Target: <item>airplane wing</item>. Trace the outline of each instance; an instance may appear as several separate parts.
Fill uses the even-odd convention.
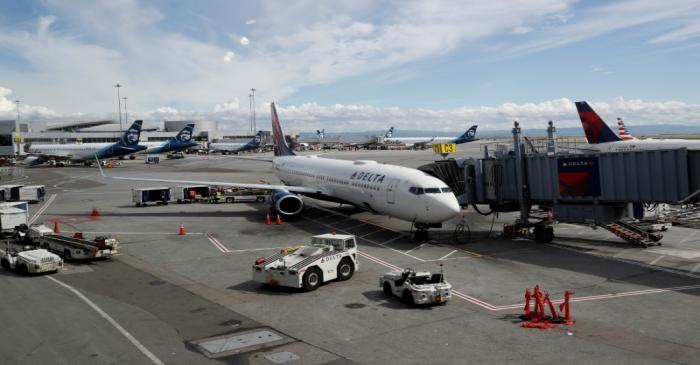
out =
[[[119,180],[153,182],[160,182],[182,184],[205,185],[227,186],[232,187],[250,189],[262,189],[280,191],[285,191],[304,194],[314,194],[327,195],[324,191],[317,189],[307,187],[269,184],[239,183],[210,181],[192,180],[176,180],[172,179],[144,178],[120,177],[106,175],[100,164],[100,160],[96,158],[98,167],[102,176],[108,178]]]

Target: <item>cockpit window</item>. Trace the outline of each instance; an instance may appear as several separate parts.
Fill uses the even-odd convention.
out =
[[[413,194],[418,195],[424,194],[424,192],[423,188],[417,187],[410,187],[409,190],[409,192]]]
[[[424,190],[426,194],[439,194],[441,192],[440,189],[441,188],[425,188]]]
[[[448,193],[452,192],[451,188],[447,187],[443,187],[445,188],[441,188],[441,189],[443,193]]]

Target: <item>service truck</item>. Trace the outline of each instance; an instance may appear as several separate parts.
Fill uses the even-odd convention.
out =
[[[209,198],[209,203],[218,203],[223,202],[227,203],[242,202],[255,202],[264,203],[270,199],[269,190],[261,189],[228,188],[215,187],[213,188],[214,192]]]
[[[0,248],[0,265],[5,271],[15,270],[21,274],[55,272],[64,266],[61,258],[54,254],[44,249],[18,250],[7,244],[4,248]]]
[[[184,185],[182,186],[176,186],[172,188],[172,198],[178,203],[188,203],[201,201],[208,198],[211,194],[210,187],[207,185]]]
[[[25,185],[11,184],[6,185],[0,185],[0,200],[5,201],[15,201],[19,200],[19,189]]]
[[[396,296],[401,298],[405,303],[410,305],[419,304],[445,304],[451,297],[451,292],[452,286],[444,278],[443,273],[417,272],[409,268],[402,271],[396,271],[385,273],[379,280],[379,285],[386,296]]]
[[[159,205],[167,205],[171,198],[171,192],[170,188],[166,187],[157,187],[155,188],[142,188],[132,189],[132,200],[137,207],[144,206],[148,205],[149,202],[153,202]]]
[[[115,238],[99,237],[94,240],[87,240],[82,238],[61,236],[56,234],[43,234],[38,239],[38,245],[43,248],[62,256],[68,260],[77,259],[75,260],[84,259],[109,258],[119,253],[119,247],[118,242]]]
[[[322,283],[334,280],[342,281],[350,279],[358,268],[359,264],[357,257],[357,246],[355,236],[349,235],[331,234],[312,236],[310,245],[297,246],[283,249],[278,253],[269,257],[258,258],[252,268],[253,281],[269,285],[276,285],[295,288],[302,288],[307,291],[315,290]]]

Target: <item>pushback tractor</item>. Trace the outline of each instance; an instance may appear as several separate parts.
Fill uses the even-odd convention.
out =
[[[323,283],[335,280],[342,281],[350,279],[358,268],[359,263],[357,259],[357,246],[355,236],[334,234],[312,236],[311,244],[286,248],[273,256],[258,258],[252,268],[252,275],[255,282],[286,287],[301,288],[307,291],[315,290]]]

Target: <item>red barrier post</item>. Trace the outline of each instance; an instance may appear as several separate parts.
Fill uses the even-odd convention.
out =
[[[536,285],[534,289],[534,307],[535,305],[534,311],[533,318],[532,316],[533,321],[537,321],[544,318],[545,313],[544,312],[544,308],[541,301],[542,299],[542,294],[539,288],[539,285]]]
[[[525,293],[525,302],[523,319],[528,320],[531,318],[530,304],[532,297],[532,293],[531,293],[529,288],[526,288]]]
[[[576,322],[571,319],[570,304],[570,300],[571,296],[575,292],[568,290],[564,292],[564,301],[560,306],[560,310],[564,310],[565,321],[563,322],[567,325],[572,325]]]
[[[559,317],[553,304],[550,299],[549,293],[545,291],[544,298],[544,302],[548,305],[551,315],[551,319],[557,321],[559,320]]]

